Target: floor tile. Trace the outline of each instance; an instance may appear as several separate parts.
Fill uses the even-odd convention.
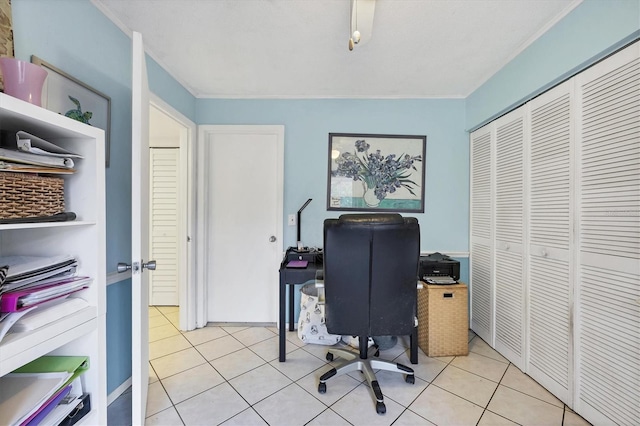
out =
[[[226,421],[220,425],[227,426],[268,426],[266,422],[257,414],[253,408],[247,408],[247,409],[238,414]]]
[[[249,327],[249,328],[233,333],[233,337],[239,341],[246,346],[250,346],[273,337],[278,336],[266,328],[260,327]]]
[[[330,406],[345,395],[357,387],[362,382],[357,380],[348,375],[335,376],[326,382],[327,390],[324,394],[318,392],[319,377],[330,369],[326,367],[322,367],[296,381],[296,383],[327,406]]]
[[[525,374],[512,364],[508,368],[500,384],[531,396],[560,407],[564,407],[564,403],[559,400],[529,376]]]
[[[328,408],[317,416],[310,422],[305,426],[350,426],[351,424],[332,410]]]
[[[473,338],[477,336],[475,332],[472,331],[474,330],[469,329],[468,332],[468,341],[470,342]]]
[[[517,424],[511,421],[488,410],[485,410],[477,426],[517,426]]]
[[[288,377],[293,380],[297,380],[325,365],[325,363],[316,357],[301,349],[298,349],[288,354],[286,362],[280,362],[277,360],[271,361],[270,364]]]
[[[170,325],[171,323],[164,315],[160,314],[161,315],[151,316],[149,318],[149,328],[151,329],[160,326],[166,325]]]
[[[425,390],[429,383],[421,379],[416,377],[414,384],[407,383],[405,380],[405,376],[406,375],[387,371],[376,371],[376,377],[378,381],[385,400],[389,398],[405,407],[407,407]]]
[[[208,360],[212,360],[229,354],[235,352],[244,348],[244,345],[230,335],[229,335],[195,346],[195,348]]]
[[[248,403],[226,382],[217,386],[176,405],[177,409],[186,426],[217,425],[231,418],[249,407]]]
[[[218,338],[223,337],[229,334],[220,327],[212,326],[208,326],[183,333],[184,337],[193,345],[196,346],[201,344]]]
[[[153,367],[150,362],[149,365],[149,384],[156,382],[159,380],[154,369],[153,368]]]
[[[266,361],[247,348],[245,348],[238,351],[210,361],[214,368],[227,380],[229,380],[246,372],[254,369],[266,363]]]
[[[178,352],[150,361],[159,379],[163,379],[170,376],[205,363],[207,361],[193,348],[191,348]]]
[[[249,326],[241,326],[221,325],[217,325],[219,326],[228,333],[231,334],[233,334],[239,331],[249,328]]]
[[[152,342],[149,343],[149,359],[151,360],[192,347],[191,343],[182,335],[178,334],[170,337]]]
[[[412,411],[407,409],[402,414],[393,424],[393,426],[416,426],[420,425],[429,426],[437,426],[421,417]]]
[[[175,311],[177,312],[172,312],[164,314],[168,321],[172,324],[177,328],[179,329],[179,320],[180,322],[179,315],[179,311]]]
[[[498,383],[506,371],[509,364],[501,362],[489,357],[471,352],[470,351],[468,356],[457,356],[450,364],[467,371],[481,376]]]
[[[437,359],[426,356],[422,351],[418,351],[418,364],[411,364],[408,352],[405,352],[393,361],[403,364],[412,368],[416,377],[428,382],[433,381],[437,375],[441,373],[448,364]]]
[[[182,421],[175,408],[172,406],[167,409],[146,418],[145,421],[145,426],[172,426],[185,425]]]
[[[149,307],[148,313],[148,317],[150,318],[158,316],[162,316],[162,314],[157,308],[153,307]]]
[[[268,363],[261,366],[234,378],[229,382],[240,395],[250,404],[254,404],[282,389],[292,384],[292,380],[281,373]]]
[[[326,358],[327,353],[330,349],[334,347],[339,347],[335,345],[326,345],[310,344],[306,344],[300,347],[307,352],[324,361]]]
[[[524,425],[561,425],[563,416],[564,409],[504,386],[500,385],[497,390],[487,408],[491,411],[514,422]]]
[[[469,344],[469,351],[506,363],[509,363],[509,361],[492,348],[485,342],[481,338],[476,336],[477,337],[473,338]]]
[[[161,383],[156,381],[156,383],[150,384],[148,388],[147,401],[146,412],[147,416],[153,415],[173,406]]]
[[[331,408],[338,414],[354,425],[390,425],[401,415],[405,408],[391,399],[385,399],[386,413],[383,415],[377,414],[376,407],[376,403],[366,383],[362,383],[355,389],[333,404]]]
[[[173,312],[178,312],[179,310],[179,306],[156,306],[156,309],[162,313],[165,314]]]
[[[327,407],[301,388],[297,384],[292,384],[252,406],[260,416],[270,425],[304,425],[327,408]]]
[[[113,426],[131,426],[132,420],[132,398],[131,387],[130,387],[124,392],[109,405],[107,409],[107,424]]]
[[[480,418],[483,412],[483,408],[432,384],[408,407],[413,411],[422,417],[438,425],[475,425]]]
[[[176,404],[218,385],[225,381],[223,377],[209,364],[205,363],[162,380],[162,382],[173,404]]]
[[[154,342],[168,337],[175,336],[180,334],[179,330],[171,324],[167,324],[149,329],[149,342]]]
[[[279,358],[279,339],[276,335],[274,337],[249,346],[251,350],[267,362],[275,360]],[[285,341],[285,350],[287,354],[299,348],[288,341]]]
[[[458,368],[450,364],[432,383],[437,386],[474,403],[482,407],[486,407],[497,387],[498,383]]]
[[[565,406],[564,418],[562,425],[565,426],[591,426],[591,424],[580,416]]]

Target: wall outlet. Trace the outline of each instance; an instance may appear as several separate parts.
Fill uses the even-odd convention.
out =
[[[288,217],[288,225],[291,226],[296,226],[296,215],[294,214],[289,214]]]

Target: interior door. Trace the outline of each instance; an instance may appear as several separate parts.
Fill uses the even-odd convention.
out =
[[[147,392],[148,388],[149,368],[148,303],[149,298],[148,285],[149,272],[144,269],[154,269],[154,262],[149,261],[149,240],[148,233],[149,197],[149,93],[143,43],[141,33],[133,32],[132,64],[132,205],[132,349],[132,425],[143,425],[146,415]]]

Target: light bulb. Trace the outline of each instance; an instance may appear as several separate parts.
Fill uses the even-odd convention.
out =
[[[358,30],[354,30],[352,38],[354,43],[357,44],[358,44],[361,38],[361,35],[359,31]]]

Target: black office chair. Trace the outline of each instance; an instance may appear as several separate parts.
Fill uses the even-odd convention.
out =
[[[327,219],[324,223],[324,281],[326,324],[329,332],[335,334],[359,336],[359,354],[343,349],[330,349],[326,359],[331,362],[335,355],[348,361],[337,368],[332,369],[321,376],[318,388],[319,393],[326,393],[326,382],[332,377],[358,370],[364,374],[376,403],[376,412],[382,414],[386,412],[382,393],[374,372],[378,369],[406,374],[405,381],[412,384],[415,380],[413,369],[401,364],[371,358],[378,355],[377,347],[367,348],[368,337],[375,336],[411,335],[416,325],[417,282],[420,242],[419,225],[416,218],[404,218],[398,214],[345,214],[336,219]]]

